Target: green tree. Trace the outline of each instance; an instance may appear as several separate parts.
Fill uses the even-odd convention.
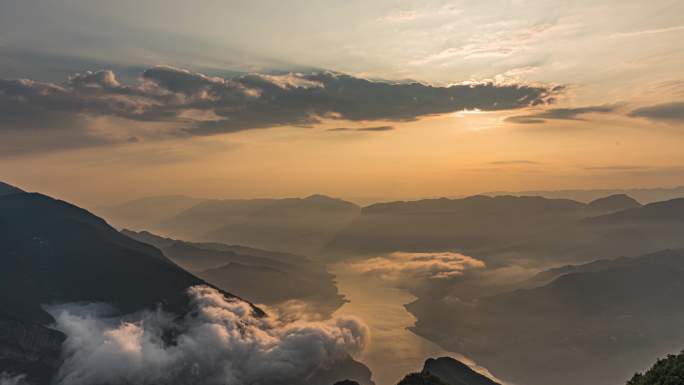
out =
[[[684,351],[677,355],[672,354],[667,356],[666,358],[660,359],[650,369],[644,373],[637,373],[626,385],[680,385],[684,384]]]

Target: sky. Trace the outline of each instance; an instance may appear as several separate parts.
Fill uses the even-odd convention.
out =
[[[684,184],[684,20],[684,2],[667,0],[483,1],[199,1],[0,0],[0,180],[94,206],[146,196],[176,194],[215,198],[301,196],[318,193],[364,201],[462,195],[495,190],[677,186]]]

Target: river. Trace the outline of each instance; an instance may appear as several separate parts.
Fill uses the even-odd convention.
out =
[[[357,359],[371,368],[376,385],[394,385],[410,372],[420,371],[425,360],[430,357],[450,356],[472,365],[471,361],[459,354],[448,352],[431,342],[411,332],[407,328],[413,326],[416,320],[403,306],[414,300],[414,296],[404,290],[398,289],[377,278],[360,274],[351,270],[343,264],[330,266],[330,271],[336,275],[339,289],[349,302],[336,311],[335,315],[354,315],[364,320],[371,330],[371,344]],[[484,372],[482,368],[477,369]]]

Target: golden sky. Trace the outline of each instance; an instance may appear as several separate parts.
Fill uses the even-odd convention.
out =
[[[684,185],[684,171],[684,4],[679,1],[494,1],[477,4],[467,1],[290,2],[192,1],[113,2],[62,0],[47,4],[33,1],[0,3],[0,180],[90,205],[113,203],[150,195],[183,194],[200,197],[283,197],[322,193],[363,202],[392,199],[459,195],[498,190],[647,187]],[[419,89],[402,88],[409,80],[421,83]],[[469,85],[475,90],[455,91],[450,85]]]

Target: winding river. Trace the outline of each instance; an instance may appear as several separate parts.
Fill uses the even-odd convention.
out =
[[[335,315],[354,315],[364,320],[371,330],[371,345],[357,359],[367,365],[372,370],[374,382],[378,385],[394,385],[410,372],[420,371],[425,360],[430,357],[450,356],[471,364],[469,360],[461,355],[444,350],[435,344],[411,332],[407,328],[414,325],[416,320],[403,306],[416,298],[404,290],[398,289],[377,278],[359,274],[341,264],[330,266],[330,271],[336,275],[339,289],[349,302],[338,309]]]

